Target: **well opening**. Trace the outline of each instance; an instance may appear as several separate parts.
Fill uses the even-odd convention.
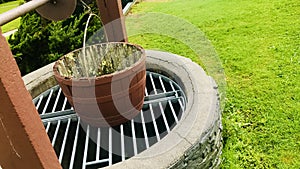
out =
[[[205,166],[216,167],[220,165],[221,143],[221,125],[217,87],[213,79],[206,75],[202,68],[192,62],[188,59],[170,53],[147,50],[147,73],[145,95],[145,103],[140,114],[131,121],[115,127],[111,127],[97,128],[81,123],[59,88],[55,83],[41,94],[33,100],[40,115],[46,131],[55,150],[58,158],[64,168],[76,167],[83,168],[95,168],[109,166],[112,168],[124,167],[131,168],[141,167],[160,168],[179,168],[184,166],[195,165],[200,167]],[[39,87],[44,88],[42,82],[40,86],[32,87],[33,91],[37,91]],[[38,72],[33,72],[23,79],[30,79],[28,76],[34,76]],[[43,73],[38,73],[37,80],[48,72]],[[76,138],[78,140],[75,145]]]

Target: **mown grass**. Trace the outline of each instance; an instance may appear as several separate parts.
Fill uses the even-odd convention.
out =
[[[18,18],[2,26],[1,27],[3,33],[7,32],[11,30],[17,29],[19,25],[20,21],[20,18]],[[19,6],[20,2],[21,1],[11,1],[13,2],[9,2],[1,4],[0,5],[0,14],[4,13],[5,12],[18,6]]]
[[[227,88],[226,97],[226,104],[222,115],[224,128],[223,134],[224,142],[222,168],[299,168],[300,164],[300,0],[294,0],[192,0],[172,0],[165,2],[142,2],[136,5],[132,10],[134,14],[142,12],[157,12],[170,14],[187,20],[195,25],[206,34],[214,46],[222,62],[226,75]],[[150,34],[131,37],[130,41],[141,45],[146,48],[161,49],[189,57],[198,62],[191,50],[176,40],[166,37]]]

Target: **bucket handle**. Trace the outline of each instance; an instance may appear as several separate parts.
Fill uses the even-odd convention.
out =
[[[82,51],[84,56],[83,57],[83,62],[86,63],[87,63],[87,62],[86,58],[87,60],[85,53],[86,55],[86,40],[87,32],[90,20],[91,20],[92,16],[96,16],[100,21],[102,24],[103,26],[103,23],[100,17],[92,12],[91,6],[90,8],[85,2],[82,1],[84,0],[80,0],[85,10],[86,9],[87,9],[86,13],[90,15],[89,16],[86,23],[84,31],[83,44],[83,46]],[[89,77],[89,74],[86,68],[85,67],[85,71],[86,77]],[[105,37],[107,37],[106,35]]]
[[[92,16],[96,16],[100,21],[102,24],[103,25],[102,21],[100,17],[94,13],[92,11],[91,7],[90,7],[82,0],[80,0],[83,5],[84,8],[87,8],[87,12],[89,15],[88,20],[87,18],[87,22],[85,26],[84,32],[83,45],[83,49],[85,53],[86,41],[87,31],[90,20],[92,17]],[[107,37],[106,35],[105,37]]]

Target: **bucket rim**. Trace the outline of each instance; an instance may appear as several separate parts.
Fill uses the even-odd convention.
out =
[[[144,66],[145,66],[146,57],[145,50],[139,45],[127,42],[106,42],[104,43],[100,43],[88,46],[85,47],[87,48],[93,46],[98,46],[110,44],[123,44],[136,47],[141,53],[141,57],[133,64],[131,66],[121,70],[113,72],[113,73],[106,74],[94,77],[71,78],[64,76],[63,76],[58,72],[58,68],[59,60],[61,60],[69,54],[83,49],[84,48],[79,48],[72,51],[64,55],[58,59],[55,63],[53,67],[53,71],[55,78],[59,81],[64,81],[64,83],[68,84],[72,84],[73,82],[77,82],[95,80],[101,79],[101,80],[109,82],[112,78],[113,77],[119,76],[123,77],[132,72],[137,72],[135,71],[140,70],[139,65]]]

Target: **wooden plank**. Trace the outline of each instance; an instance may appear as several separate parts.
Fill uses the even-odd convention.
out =
[[[61,168],[60,164],[44,128],[38,113],[33,103],[30,95],[26,89],[16,62],[5,39],[2,35],[1,28],[0,29],[0,105],[0,161],[1,167],[10,169],[17,168],[33,169],[46,168],[56,169]]]
[[[128,41],[125,26],[125,19],[122,10],[121,0],[97,0],[97,4],[99,9],[101,19],[103,24],[104,24],[104,28],[107,38],[109,42],[126,42]]]

